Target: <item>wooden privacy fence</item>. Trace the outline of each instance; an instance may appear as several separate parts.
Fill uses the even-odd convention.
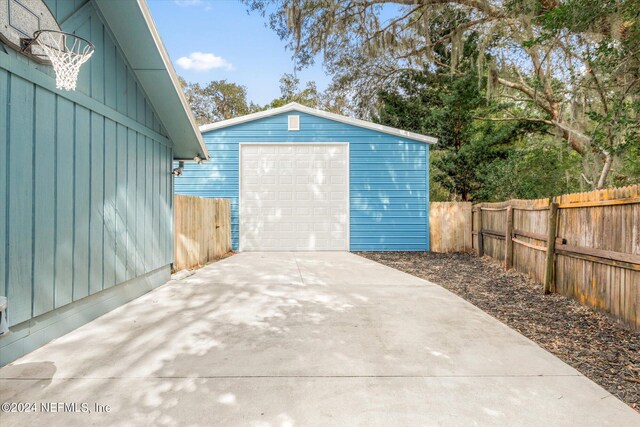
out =
[[[429,220],[430,230],[430,250],[434,252],[463,252],[472,250],[471,218],[472,212],[472,204],[469,202],[432,202],[430,205]]]
[[[176,195],[174,199],[174,225],[175,233],[174,256],[174,268],[178,270],[194,268],[221,257],[230,251],[231,247],[230,204],[229,199],[215,199],[180,195]]]
[[[633,328],[640,329],[640,186],[627,187],[564,195],[551,199],[527,200],[513,200],[497,203],[483,203],[474,205],[472,213],[473,248],[481,255],[486,255],[502,261],[506,268],[512,268],[528,274],[536,281],[543,284],[545,292],[555,292],[576,298],[582,303],[607,312]]]

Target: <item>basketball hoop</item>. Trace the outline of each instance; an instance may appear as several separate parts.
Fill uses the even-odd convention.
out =
[[[53,30],[40,30],[35,32],[32,39],[24,40],[23,51],[28,52],[33,55],[44,56],[50,60],[56,75],[56,88],[72,91],[76,89],[76,84],[80,68],[91,56],[95,49],[94,45],[87,40],[74,34]]]

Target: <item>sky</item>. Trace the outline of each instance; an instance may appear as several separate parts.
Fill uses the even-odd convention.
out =
[[[285,73],[292,73],[294,68],[291,52],[285,49],[285,42],[279,39],[275,32],[264,25],[267,19],[254,12],[248,14],[246,6],[238,0],[148,0],[149,7],[164,44],[172,60],[177,73],[188,81],[205,84],[211,81],[224,79],[247,87],[247,100],[260,104],[266,104],[280,96],[279,79]],[[315,81],[320,90],[324,90],[332,79],[324,73],[323,66],[319,63],[310,68],[297,73],[302,85],[311,80]]]

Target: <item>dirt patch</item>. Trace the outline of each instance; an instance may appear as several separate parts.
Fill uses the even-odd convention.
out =
[[[514,271],[506,271],[497,263],[489,259],[461,253],[449,254],[406,252],[366,252],[359,255],[443,286],[537,343],[640,412],[640,332],[631,331],[605,315],[558,294],[544,295],[541,287],[525,275]]]

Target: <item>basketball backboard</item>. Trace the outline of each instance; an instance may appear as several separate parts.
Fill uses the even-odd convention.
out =
[[[33,38],[35,32],[39,30],[61,30],[55,18],[45,3],[41,0],[0,0],[0,39],[12,48],[22,52],[24,45],[23,40]],[[48,62],[46,56],[39,55],[35,52],[31,52],[33,58],[42,62]]]

